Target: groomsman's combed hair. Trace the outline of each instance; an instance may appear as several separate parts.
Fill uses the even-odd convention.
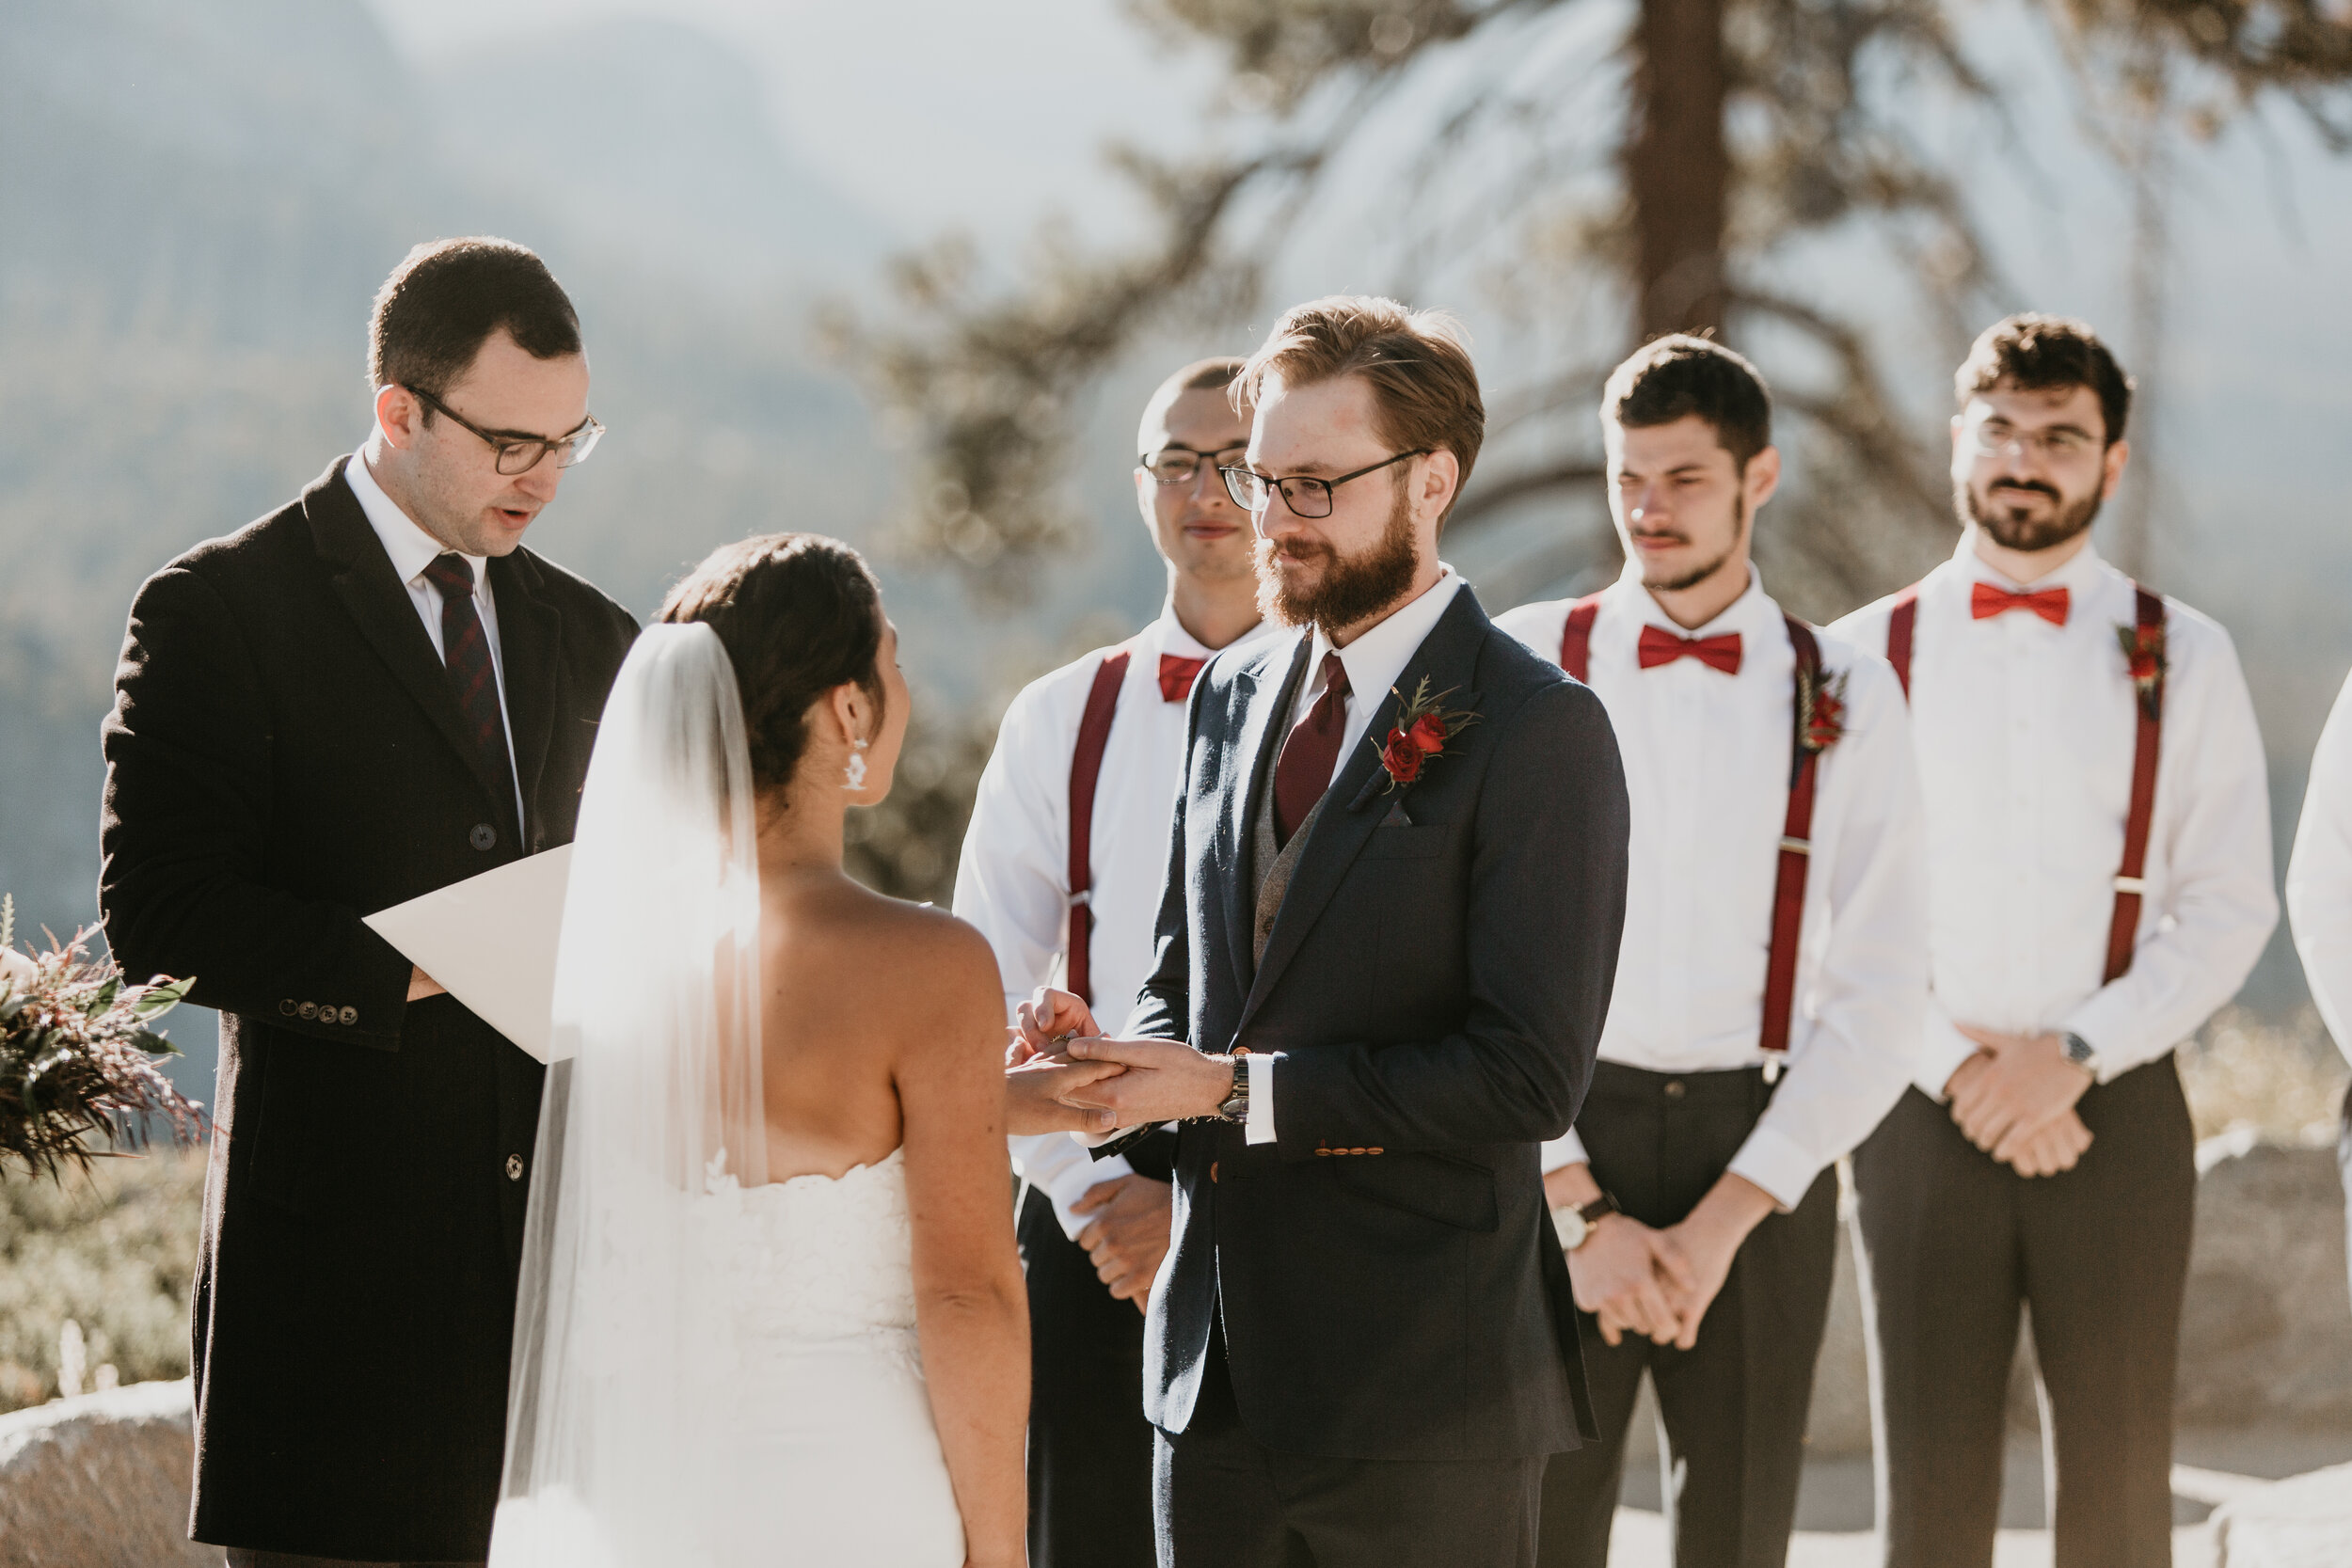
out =
[[[1148,442],[1169,405],[1182,394],[1195,390],[1210,390],[1231,387],[1243,371],[1247,361],[1237,356],[1225,356],[1200,359],[1178,370],[1164,380],[1148,401],[1139,424],[1138,448]],[[1246,399],[1235,404],[1245,418],[1249,410]]]
[[[1983,331],[1954,377],[1957,401],[1963,408],[1974,395],[2004,386],[2023,390],[2051,390],[2080,387],[2090,388],[2100,401],[2105,425],[2105,443],[2110,446],[2123,437],[2135,384],[2092,328],[2080,320],[2027,311],[2008,317]]]
[[[552,359],[582,352],[578,317],[564,291],[534,252],[512,242],[491,237],[468,237],[417,245],[386,280],[375,297],[371,325],[369,372],[372,390],[397,384],[438,397],[447,393],[469,371],[485,340],[501,328],[536,359]]]
[[[1462,325],[1447,311],[1412,309],[1394,300],[1377,296],[1332,295],[1295,307],[1283,315],[1234,381],[1236,404],[1253,403],[1270,374],[1295,388],[1360,374],[1374,390],[1377,436],[1396,451],[1449,450],[1459,462],[1456,499],[1468,482],[1483,440],[1485,413],[1478,381]]]
[[[806,710],[826,692],[854,681],[875,704],[879,718],[886,704],[879,659],[884,624],[879,586],[859,551],[834,538],[811,533],[782,533],[747,539],[719,547],[671,591],[655,619],[665,624],[704,623],[716,631],[734,667],[742,704],[755,785],[765,791],[788,785],[807,743]]]
[[[1742,475],[1755,456],[1772,443],[1772,404],[1768,386],[1754,365],[1742,356],[1710,340],[1676,333],[1659,338],[1640,347],[1611,373],[1600,403],[1603,420],[1624,428],[1653,428],[1693,416],[1708,423]]]

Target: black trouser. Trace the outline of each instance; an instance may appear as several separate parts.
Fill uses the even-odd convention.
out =
[[[232,1548],[224,1548],[224,1561],[228,1568],[485,1568],[481,1562],[405,1563],[366,1561]]]
[[[1780,1568],[1792,1529],[1815,1367],[1826,1323],[1835,1260],[1837,1196],[1835,1171],[1823,1171],[1793,1212],[1770,1215],[1743,1242],[1688,1352],[1628,1333],[1616,1348],[1606,1345],[1591,1314],[1581,1315],[1586,1372],[1602,1441],[1552,1458],[1545,1480],[1540,1562],[1547,1568],[1605,1568],[1624,1465],[1625,1441],[1644,1369],[1650,1373],[1679,1480],[1672,1499],[1676,1568]],[[1596,1179],[1633,1218],[1661,1228],[1684,1219],[1724,1173],[1772,1097],[1760,1069],[1669,1075],[1600,1061],[1578,1125]]]
[[[1033,1372],[1027,1469],[1029,1503],[1028,1545],[1030,1568],[1142,1568],[1153,1556],[1152,1493],[1153,1429],[1142,1414],[1143,1315],[1134,1303],[1112,1297],[1083,1248],[1068,1238],[1045,1195],[1031,1189],[1020,1215],[1018,1236],[1027,1279]],[[1138,1174],[1167,1180],[1174,1139],[1154,1133],[1124,1151]]]
[[[1239,1420],[1221,1334],[1213,1333],[1194,1413],[1183,1434],[1158,1434],[1153,1480],[1160,1516],[1158,1568],[1529,1568],[1533,1563],[1544,1457],[1455,1462],[1368,1460],[1303,1455],[1269,1449],[1250,1436]]]
[[[2056,1470],[2054,1547],[2057,1568],[2167,1568],[2171,1549],[2170,1457],[2177,1341],[2195,1206],[2193,1131],[2170,1053],[2086,1092],[2076,1109],[2094,1140],[2072,1171],[2026,1180],[1971,1146],[1943,1105],[1913,1088],[1854,1156],[1866,1322],[1873,1334],[1881,1519],[1888,1568],[1986,1568],[1993,1559],[2001,1485],[2005,1400],[2023,1304],[2029,1308]]]

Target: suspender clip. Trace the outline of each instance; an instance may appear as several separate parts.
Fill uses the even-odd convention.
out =
[[[2146,894],[2146,883],[2143,878],[2118,875],[2114,879],[2114,890],[2120,895],[2141,896]]]
[[[1767,1052],[1761,1069],[1764,1083],[1768,1085],[1775,1085],[1782,1072],[1782,1058],[1785,1053],[1780,1052]]]
[[[1810,856],[1810,845],[1808,840],[1784,835],[1778,843],[1782,851]]]
[[[1090,905],[1092,889],[1089,888],[1080,890],[1070,895],[1067,900],[1068,907],[1074,909]]]

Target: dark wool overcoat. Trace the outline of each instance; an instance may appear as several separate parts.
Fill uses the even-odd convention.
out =
[[[598,717],[637,626],[626,610],[582,580],[521,548],[488,564],[524,817],[468,741],[448,674],[338,462],[286,508],[181,556],[143,584],[133,607],[108,721],[100,898],[109,943],[128,973],[196,977],[192,1000],[223,1013],[215,1114],[192,1314],[197,1457],[191,1533],[203,1543],[343,1559],[423,1561],[485,1558],[501,1465],[516,1284],[543,1069],[451,997],[405,1002],[411,965],[360,917],[570,840]]]

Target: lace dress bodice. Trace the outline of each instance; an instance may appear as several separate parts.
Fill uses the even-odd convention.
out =
[[[816,1173],[745,1190],[731,1175],[713,1176],[700,1209],[713,1256],[724,1259],[725,1304],[741,1344],[781,1348],[861,1336],[902,1337],[911,1354],[915,1321],[909,1216],[901,1149],[878,1162],[853,1168],[837,1180]]]

